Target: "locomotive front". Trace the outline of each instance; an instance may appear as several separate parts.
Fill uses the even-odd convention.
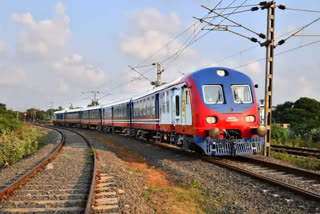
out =
[[[218,156],[227,155],[237,155],[258,153],[262,148],[266,131],[265,126],[259,126],[259,119],[254,87],[249,77],[241,72],[226,68],[206,68],[192,74],[189,80],[191,84],[193,119],[193,125],[195,130],[194,141],[197,146],[201,147],[205,154]]]

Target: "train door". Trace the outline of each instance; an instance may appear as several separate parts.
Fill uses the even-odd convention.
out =
[[[159,94],[160,93],[156,94],[155,101],[155,115],[157,119],[160,118],[160,113],[159,102],[160,104],[159,99]]]
[[[181,123],[181,88],[179,87],[180,88],[175,88],[175,91],[174,89],[172,99],[173,101],[173,124],[176,125],[180,125]]]
[[[189,90],[186,85],[185,85],[181,87],[181,125],[191,125],[192,116],[191,113],[191,108],[190,97]]]

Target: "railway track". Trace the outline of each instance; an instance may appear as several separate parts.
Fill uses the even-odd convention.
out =
[[[319,201],[320,199],[320,174],[297,168],[291,167],[286,166],[265,161],[255,159],[243,156],[239,156],[234,159],[227,159],[215,158],[204,156],[199,156],[202,160],[211,163],[236,171],[240,173],[271,184],[275,185],[299,195],[303,196],[309,199]],[[185,151],[171,145],[159,142],[155,142],[144,140],[148,143],[156,145],[171,150],[184,153],[188,155],[198,155],[193,152]]]
[[[241,173],[249,176],[278,186],[285,189],[308,198],[309,199],[319,201],[320,199],[320,174],[301,169],[290,167],[285,166],[251,158],[245,157],[238,157],[235,159],[218,159],[207,157],[202,157],[203,160],[212,163],[216,164],[221,166]]]
[[[305,148],[297,147],[293,147],[277,145],[271,145],[271,149],[276,152],[286,153],[289,154],[294,155],[307,157],[310,156],[315,157],[318,159],[320,159],[320,151],[319,149]]]
[[[80,135],[70,131],[64,130],[59,131],[63,136],[60,144],[56,151],[45,160],[0,192],[0,213],[6,213],[10,212],[17,213],[60,213],[89,213],[95,201],[93,197],[95,189],[97,158],[87,139]]]

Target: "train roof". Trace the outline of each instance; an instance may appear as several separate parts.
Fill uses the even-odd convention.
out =
[[[131,98],[129,99],[125,99],[120,101],[114,102],[113,102],[109,104],[102,105],[102,108],[110,107],[111,106],[115,106],[121,104],[130,102]]]
[[[153,94],[157,92],[165,89],[170,87],[171,86],[175,85],[180,83],[183,78],[187,76],[188,75],[184,75],[173,81],[162,85],[146,92],[144,92],[144,93],[133,97],[132,100],[135,100],[146,96],[149,95]]]
[[[82,108],[81,111],[84,111],[91,110],[99,109],[103,106],[100,105],[98,106],[94,106]]]
[[[82,110],[81,108],[79,109],[71,109],[64,112],[67,113],[78,112]]]
[[[63,113],[67,110],[58,110],[60,111],[55,111],[54,114],[58,114]]]

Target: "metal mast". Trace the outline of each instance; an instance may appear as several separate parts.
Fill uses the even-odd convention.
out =
[[[270,149],[271,133],[271,129],[272,107],[272,100],[273,72],[273,68],[274,46],[274,30],[275,6],[275,2],[272,1],[267,3],[270,5],[267,8],[267,29],[266,52],[266,64],[265,87],[265,97],[264,120],[264,124],[267,130],[267,132],[265,136],[264,149],[264,156],[270,156]]]

